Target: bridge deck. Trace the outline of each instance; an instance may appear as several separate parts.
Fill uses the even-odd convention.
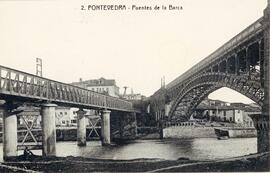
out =
[[[60,105],[64,105],[76,107],[91,108],[98,109],[96,108],[130,112],[136,112],[133,108],[132,103],[118,98],[109,96],[92,91],[68,84],[63,83],[45,78],[13,69],[4,66],[0,66],[0,98],[5,99],[14,99],[23,101],[40,102],[50,102],[55,103]]]

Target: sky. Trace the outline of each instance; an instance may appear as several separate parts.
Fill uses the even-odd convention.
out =
[[[223,44],[262,16],[267,3],[266,0],[147,0],[112,0],[108,1],[102,0],[85,1],[77,0],[40,0],[36,1],[26,0],[14,1],[0,1],[0,65],[35,74],[36,63],[35,58],[41,58],[43,62],[43,77],[67,83],[83,80],[100,78],[115,79],[117,84],[121,88],[120,92],[123,92],[123,86],[127,86],[137,93],[149,96],[160,88],[161,79],[164,75],[167,84],[210,54]],[[80,10],[81,5],[92,5],[95,4],[118,4],[142,6],[169,5],[182,6],[184,10],[148,11],[96,11]],[[226,101],[239,101],[248,103],[252,101],[245,97],[228,89],[222,89],[213,93],[209,97],[213,99],[220,99]]]

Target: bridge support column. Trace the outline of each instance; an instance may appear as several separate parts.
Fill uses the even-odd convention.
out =
[[[252,119],[254,123],[254,125],[257,131],[257,152],[260,153],[269,151],[269,138],[268,134],[269,129],[267,117],[261,114],[253,114],[249,115]]]
[[[103,110],[101,116],[102,121],[101,124],[101,135],[102,145],[109,145],[111,143],[110,128],[110,115],[111,111],[105,110]]]
[[[0,106],[3,111],[3,158],[4,160],[8,160],[12,158],[17,156],[17,116],[16,114],[12,112],[12,106],[6,103]]]
[[[43,156],[55,156],[56,154],[56,135],[55,116],[55,107],[58,105],[52,104],[43,104],[41,109],[42,123],[42,128],[43,146]]]
[[[85,120],[86,122],[85,115],[86,112],[82,110],[84,109],[79,109],[77,112],[77,145],[80,146],[86,146],[86,125]]]
[[[270,115],[270,69],[269,71],[270,65],[270,0],[268,0],[268,5],[264,12],[264,28],[265,26],[264,35],[264,59],[264,77],[265,75],[264,88],[265,93],[264,96],[264,101],[263,110],[264,120],[267,126],[267,131],[265,135],[265,140],[269,140],[264,143],[268,146],[264,149],[269,152],[269,142],[270,134],[269,129],[270,121],[269,123]]]

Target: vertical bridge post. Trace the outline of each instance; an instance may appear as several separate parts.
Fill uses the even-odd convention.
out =
[[[101,122],[101,135],[102,145],[109,145],[111,143],[110,128],[110,115],[111,111],[107,110],[104,110],[100,113],[102,113],[101,116],[102,121]]]
[[[13,107],[11,104],[13,103],[8,103],[6,102],[0,106],[3,111],[3,159],[6,160],[10,159],[17,156],[17,117],[16,113],[12,112]]]
[[[86,128],[85,117],[86,111],[84,111],[84,110],[80,108],[77,112],[77,145],[80,146],[86,146]]]
[[[263,116],[262,118],[264,119],[266,127],[265,130],[266,135],[263,137],[267,138],[263,140],[263,144],[266,146],[262,148],[263,149],[258,148],[259,152],[263,152],[268,151],[269,153],[269,139],[270,139],[269,135],[270,135],[269,129],[269,125],[270,107],[270,90],[270,70],[269,72],[270,64],[270,0],[268,0],[268,4],[267,7],[264,12],[264,29],[265,27],[264,34],[264,41],[265,49],[264,47],[265,56],[264,72],[265,76],[264,89],[265,93],[264,98],[263,112]]]
[[[256,114],[249,114],[249,115],[252,119],[254,123],[254,125],[257,131],[257,152],[260,153],[268,151],[269,147],[268,134],[267,120],[265,119],[266,117],[262,114],[258,114],[254,113]]]
[[[43,104],[41,109],[42,123],[42,129],[43,147],[43,156],[55,156],[56,154],[56,135],[55,116],[55,107],[58,105],[52,104]]]

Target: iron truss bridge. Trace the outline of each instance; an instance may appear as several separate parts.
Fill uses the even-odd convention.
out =
[[[0,98],[7,100],[13,100],[25,102],[29,102],[42,103],[47,102],[54,103],[59,105],[92,109],[105,109],[117,111],[130,112],[139,112],[135,110],[134,111],[132,103],[118,98],[105,95],[92,91],[75,86],[71,85],[48,79],[27,73],[13,69],[2,66],[0,66]]]
[[[194,66],[182,75],[177,78],[163,88],[159,90],[151,97],[150,102],[151,105],[156,114],[165,114],[165,105],[170,105],[169,114],[168,112],[169,117],[173,117],[181,121],[185,121],[189,119],[192,114],[201,101],[207,97],[212,92],[223,87],[228,87],[246,96],[261,106],[263,105],[264,95],[264,60],[265,52],[266,34],[264,25],[265,21],[264,17],[262,17],[226,43],[214,52]]]

